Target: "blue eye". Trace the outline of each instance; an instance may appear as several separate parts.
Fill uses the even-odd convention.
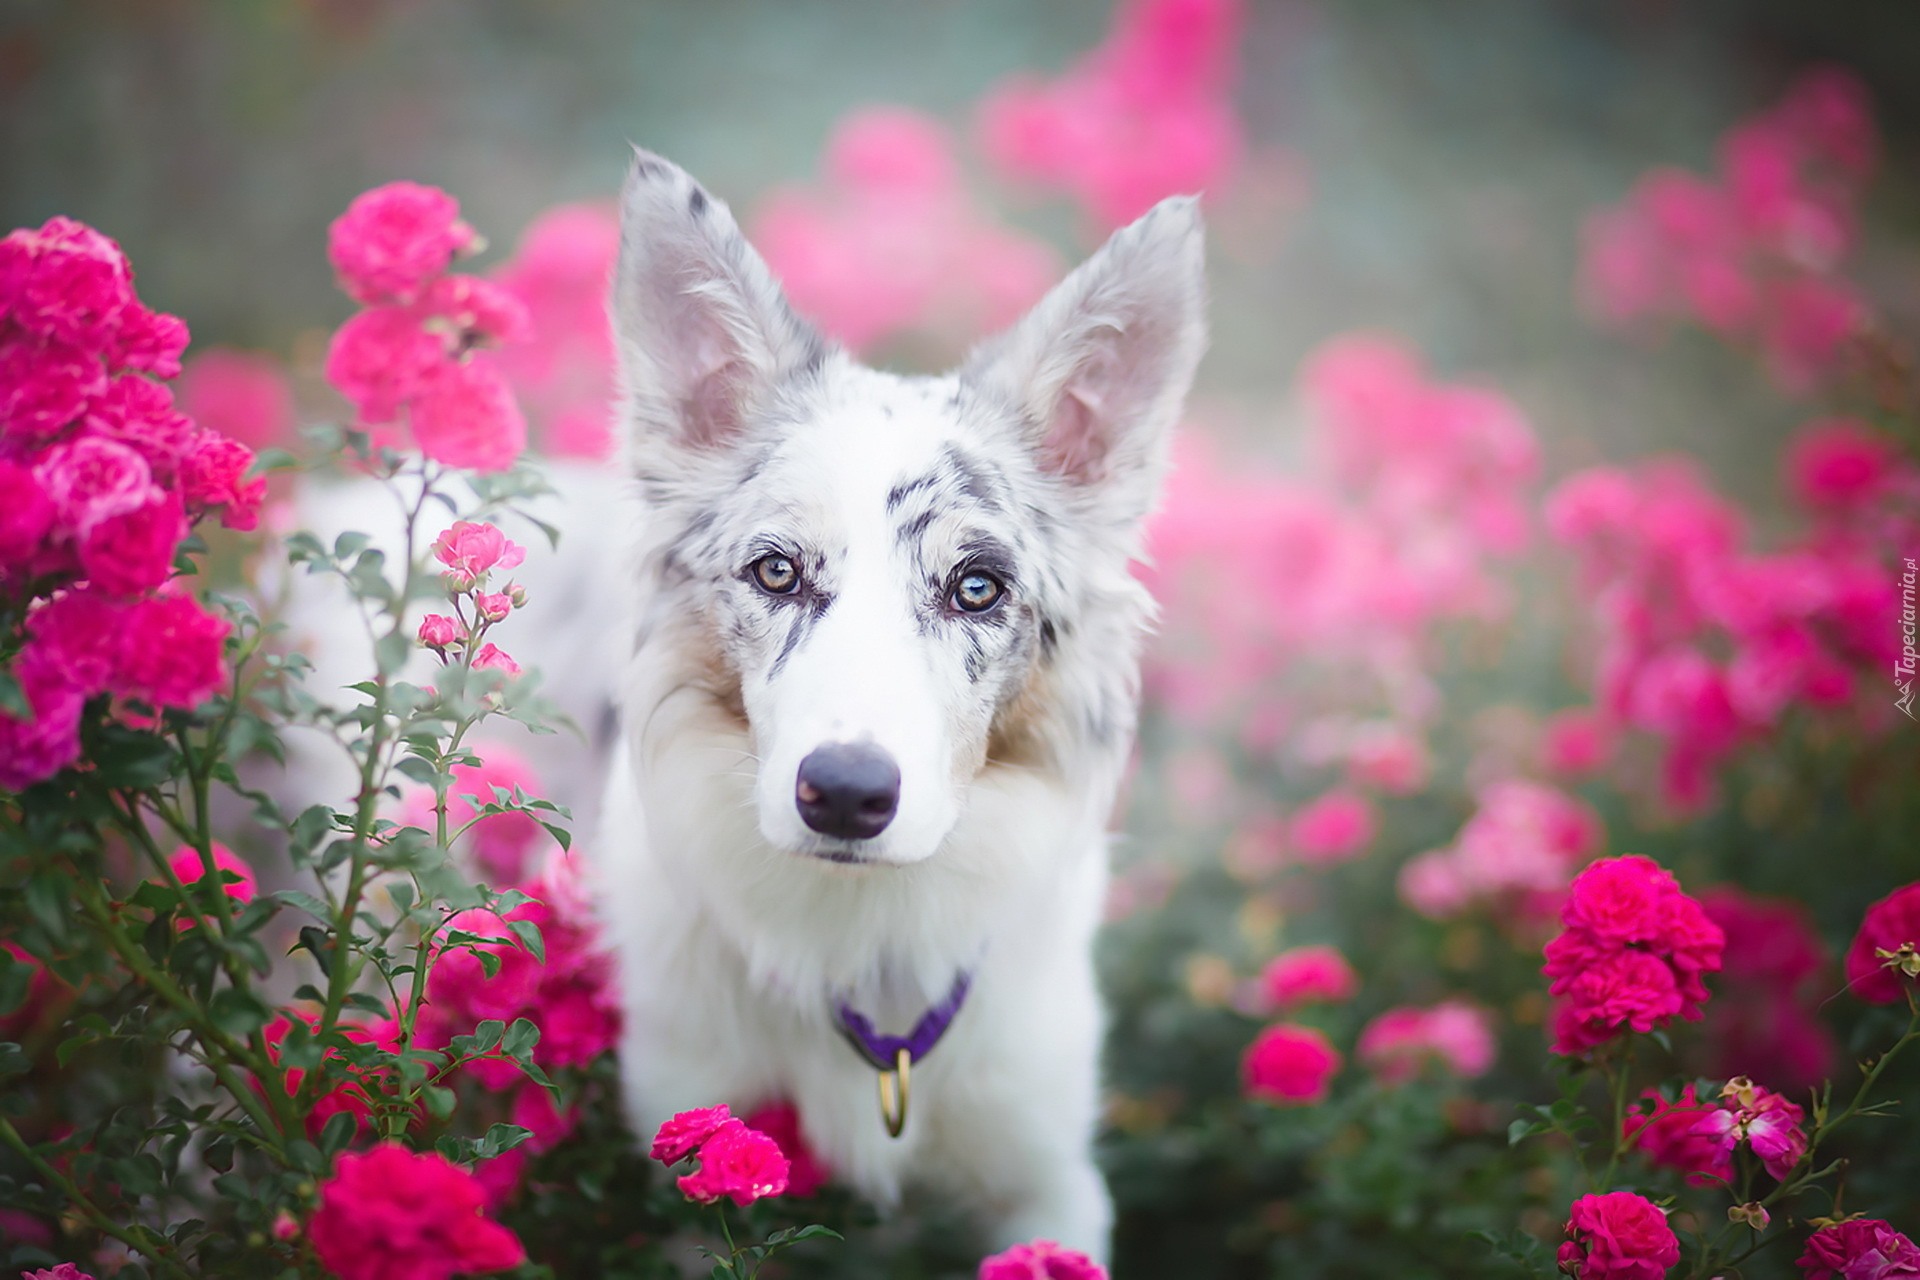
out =
[[[789,557],[779,554],[773,554],[762,557],[751,566],[752,575],[758,586],[769,594],[780,595],[790,594],[798,588],[799,578],[797,569]]]
[[[951,601],[956,608],[966,612],[979,613],[993,608],[1004,595],[1004,585],[992,574],[975,569],[962,576],[952,592]]]

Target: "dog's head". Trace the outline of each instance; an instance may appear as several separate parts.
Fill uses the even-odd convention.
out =
[[[1151,608],[1126,570],[1157,494],[1167,441],[1203,346],[1201,228],[1194,200],[1170,199],[1115,236],[1014,326],[944,379],[901,378],[860,367],[798,318],[726,209],[674,165],[641,152],[623,192],[622,243],[613,307],[620,348],[626,461],[648,508],[649,634],[671,632],[687,669],[674,691],[693,689],[737,719],[748,738],[758,830],[775,849],[844,863],[908,864],[933,856],[966,808],[970,788],[987,768],[1059,770],[1073,740],[1092,736],[1116,752],[1131,734],[1137,636]]]

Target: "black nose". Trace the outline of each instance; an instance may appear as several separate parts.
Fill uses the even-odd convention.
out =
[[[811,829],[825,835],[849,839],[873,838],[886,828],[897,810],[901,775],[893,759],[882,749],[868,742],[822,746],[803,758],[797,774],[796,801],[800,816]]]

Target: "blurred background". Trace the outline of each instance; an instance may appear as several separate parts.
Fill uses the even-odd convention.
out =
[[[1587,3],[1461,0],[885,3],[341,0],[13,0],[0,15],[0,218],[17,227],[68,213],[121,241],[145,299],[237,362],[181,384],[189,409],[254,445],[290,442],[290,422],[348,413],[322,375],[330,333],[355,310],[327,265],[327,226],[360,191],[401,178],[444,187],[492,246],[469,266],[521,291],[538,330],[527,350],[501,352],[545,453],[592,460],[605,444],[606,343],[596,312],[611,248],[607,208],[634,142],[674,158],[730,203],[802,308],[875,362],[938,370],[1159,195],[1206,189],[1214,331],[1148,573],[1170,616],[1148,664],[1149,693],[1103,960],[1114,1013],[1105,1158],[1121,1210],[1118,1276],[1480,1276],[1512,1268],[1470,1232],[1527,1230],[1553,1247],[1578,1182],[1567,1152],[1508,1153],[1514,1105],[1556,1096],[1539,953],[1574,871],[1596,854],[1650,853],[1710,901],[1731,942],[1706,1023],[1677,1035],[1663,1071],[1801,1089],[1890,1039],[1891,1015],[1847,996],[1840,961],[1868,904],[1920,875],[1920,729],[1893,711],[1899,559],[1920,549],[1911,340],[1920,327],[1920,10],[1905,0]],[[1894,1122],[1852,1138],[1848,1206],[1920,1228],[1920,1147]],[[812,1275],[960,1275],[963,1252],[932,1212],[825,1255]],[[1328,1036],[1347,1065],[1326,1095],[1276,1098],[1244,1056],[1260,1025],[1283,1013]],[[1338,947],[1358,989],[1302,1013],[1271,965],[1301,945]],[[509,1220],[558,1259],[592,1235],[562,1198],[528,1191]],[[1388,1012],[1468,1007],[1467,1035],[1372,1032]],[[1746,1275],[1792,1274],[1784,1248],[1750,1262]],[[1688,1195],[1671,1169],[1642,1184]]]

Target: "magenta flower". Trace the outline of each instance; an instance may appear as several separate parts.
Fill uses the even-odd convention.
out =
[[[227,881],[221,876],[224,893],[235,903],[243,905],[251,902],[257,894],[257,880],[250,866],[223,844],[216,841],[211,844],[213,866],[217,871],[232,873],[239,877],[237,881]],[[197,883],[207,875],[206,861],[197,848],[182,846],[169,858],[169,866],[184,886]],[[181,926],[188,927],[191,923],[183,921]]]
[[[474,670],[497,670],[508,676],[519,676],[522,670],[518,663],[490,641],[483,646],[473,657],[471,665]]]
[[[1808,1138],[1803,1128],[1804,1111],[1800,1106],[1742,1077],[1737,1077],[1722,1087],[1722,1105],[1696,1120],[1692,1133],[1716,1143],[1726,1159],[1742,1141],[1748,1144],[1774,1180],[1783,1182],[1807,1152]]]
[[[1364,1028],[1355,1047],[1356,1057],[1387,1083],[1400,1083],[1413,1078],[1427,1061],[1437,1062],[1453,1075],[1469,1078],[1484,1074],[1493,1064],[1497,1050],[1489,1013],[1463,1001],[1447,1000],[1430,1007],[1403,1006],[1383,1013]]]
[[[85,696],[50,664],[26,655],[16,665],[13,673],[20,684],[33,717],[20,720],[7,710],[0,710],[0,788],[19,790],[52,775],[79,757],[78,723]]]
[[[751,1129],[759,1131],[775,1141],[789,1165],[787,1196],[797,1198],[811,1197],[831,1179],[832,1170],[807,1140],[798,1108],[790,1102],[780,1102],[758,1108],[744,1119],[744,1123]]]
[[[459,218],[458,201],[440,189],[401,180],[359,194],[329,228],[329,256],[344,291],[362,304],[412,303],[447,269],[456,255],[473,244],[476,232]]]
[[[80,1270],[75,1263],[60,1263],[52,1268],[39,1269],[22,1273],[21,1280],[94,1280],[91,1275]]]
[[[671,1165],[694,1154],[705,1141],[733,1118],[727,1104],[721,1104],[714,1107],[680,1112],[660,1127],[652,1143],[650,1158]]]
[[[271,355],[218,348],[202,352],[186,365],[178,387],[182,409],[203,429],[217,432],[256,450],[283,443],[292,435],[296,420],[295,404],[283,365]]]
[[[159,494],[131,510],[106,517],[92,527],[79,546],[80,566],[86,578],[97,588],[115,595],[137,595],[157,588],[171,576],[175,548],[188,533],[188,522],[178,494]]]
[[[1636,1106],[1623,1121],[1622,1136],[1633,1140],[1651,1163],[1685,1173],[1690,1184],[1706,1187],[1732,1178],[1731,1148],[1722,1143],[1717,1133],[1700,1131],[1701,1122],[1716,1112],[1714,1108],[1698,1099],[1692,1084],[1687,1084],[1677,1100],[1670,1102],[1651,1089],[1641,1095],[1646,1111]]]
[[[232,624],[204,610],[199,603],[183,594],[144,599],[126,612],[119,673],[119,690],[159,706],[190,710],[224,687],[229,677],[223,650]]]
[[[329,343],[324,369],[326,380],[354,405],[362,422],[373,425],[391,422],[420,392],[429,377],[447,359],[444,338],[422,329],[419,316],[410,307],[378,306],[359,312],[336,330]]]
[[[1314,1002],[1341,1003],[1352,998],[1359,988],[1357,975],[1337,948],[1323,945],[1293,948],[1274,957],[1259,975],[1262,989],[1272,1007],[1283,1010]]]
[[[1365,798],[1351,791],[1337,790],[1325,794],[1303,806],[1293,815],[1289,830],[1290,844],[1299,860],[1314,865],[1326,865],[1349,860],[1360,855],[1376,834],[1377,821],[1373,808]]]
[[[1341,1056],[1322,1032],[1302,1025],[1283,1023],[1268,1027],[1257,1036],[1243,1055],[1241,1066],[1243,1088],[1249,1097],[1285,1105],[1313,1105],[1325,1100],[1331,1079],[1341,1067]]]
[[[1920,1276],[1920,1246],[1882,1220],[1854,1219],[1825,1226],[1812,1236],[1797,1263],[1806,1273],[1805,1280],[1906,1280]]]
[[[414,436],[426,456],[447,465],[487,472],[507,471],[526,446],[526,423],[511,389],[500,369],[483,355],[474,355],[462,361],[442,363],[424,380],[412,405],[411,420]]]
[[[1911,969],[1893,965],[1880,952],[1894,954],[1906,949],[1909,956],[1920,947],[1920,882],[1897,889],[1868,908],[1845,959],[1849,988],[1860,1000],[1882,1004],[1898,1002],[1916,989]]]
[[[485,1192],[472,1175],[435,1153],[414,1153],[395,1142],[384,1142],[365,1153],[341,1155],[334,1176],[320,1184],[320,1203],[308,1223],[308,1236],[321,1263],[342,1280],[448,1280],[456,1274],[496,1272],[520,1265],[527,1255],[513,1232],[484,1216]]]
[[[488,572],[496,568],[507,569],[519,566],[525,558],[525,549],[509,540],[496,526],[460,520],[437,537],[431,548],[435,557],[450,568],[447,577],[456,579],[461,590],[480,582]]]
[[[771,1137],[750,1128],[738,1119],[727,1119],[701,1143],[695,1155],[699,1162],[696,1172],[677,1178],[677,1185],[688,1198],[709,1205],[724,1197],[743,1207],[765,1197],[782,1195],[788,1187],[789,1165],[778,1144]]]
[[[1581,1197],[1573,1203],[1565,1230],[1570,1239],[1559,1248],[1559,1268],[1578,1280],[1661,1280],[1679,1260],[1679,1243],[1662,1210],[1643,1197],[1627,1191]]]
[[[254,462],[253,451],[236,440],[211,431],[202,431],[191,443],[181,459],[180,479],[182,492],[189,509],[197,513],[217,508],[221,510],[221,522],[227,528],[249,531],[257,527],[259,507],[266,494],[266,478],[245,475]]]
[[[1084,1254],[1064,1247],[1050,1240],[1036,1240],[1029,1243],[1015,1245],[1004,1252],[982,1259],[976,1280],[1107,1280],[1107,1272]]]

